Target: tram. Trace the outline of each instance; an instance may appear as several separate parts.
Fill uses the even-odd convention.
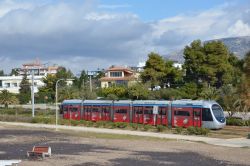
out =
[[[176,100],[172,101],[160,100],[137,100],[133,101],[129,100],[121,100],[117,101],[107,100],[64,100],[61,105],[60,109],[64,119],[80,120],[95,121],[93,122],[101,121],[124,122],[129,123],[133,123],[153,125],[160,125],[176,127],[188,127],[192,126],[197,127],[202,127],[212,129],[218,129],[223,128],[226,124],[226,122],[222,107],[218,103],[214,101],[198,100]]]

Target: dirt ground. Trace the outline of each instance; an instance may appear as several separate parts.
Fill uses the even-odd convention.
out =
[[[58,165],[63,166],[100,165],[141,165],[145,166],[160,165],[208,165],[250,165],[250,148],[232,148],[215,146],[202,143],[183,141],[177,141],[162,139],[157,139],[138,137],[130,137],[126,136],[118,138],[111,135],[110,136],[98,134],[60,131],[58,132],[51,130],[42,130],[27,128],[5,126],[1,125],[0,128],[0,160],[17,159],[23,160],[19,165],[21,166],[50,166]],[[26,152],[31,150],[34,145],[46,145],[52,147],[52,155],[50,158],[40,159],[28,159],[26,156]]]

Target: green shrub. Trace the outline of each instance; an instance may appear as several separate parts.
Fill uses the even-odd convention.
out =
[[[250,133],[248,133],[247,139],[250,139]]]
[[[91,121],[87,121],[86,124],[87,127],[92,127],[94,124],[95,123]]]
[[[116,122],[115,125],[117,128],[125,128],[129,125],[127,123],[123,122]]]
[[[232,118],[227,118],[226,123],[227,125],[240,126],[244,126],[245,124],[245,123],[242,119]]]
[[[157,125],[156,127],[158,132],[162,132],[166,130],[166,126],[161,125]]]
[[[70,121],[71,125],[76,126],[80,124],[80,121],[76,120],[72,120]]]
[[[138,124],[134,123],[130,123],[129,125],[133,130],[137,130],[138,128]]]
[[[98,121],[94,124],[94,127],[100,128],[98,127],[104,127],[104,123],[106,122],[102,121]]]
[[[147,131],[153,128],[152,125],[146,124],[148,125],[143,125],[143,130],[146,131]]]
[[[246,120],[245,122],[245,126],[250,126],[250,120]]]
[[[195,127],[188,127],[187,129],[187,133],[190,135],[207,135],[208,134],[210,130],[205,128]]]
[[[177,127],[176,126],[175,131],[177,134],[181,134],[183,130],[183,127]]]

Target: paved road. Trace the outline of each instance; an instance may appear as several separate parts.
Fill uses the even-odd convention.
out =
[[[4,124],[22,126],[38,128],[62,129],[67,130],[83,131],[88,132],[104,133],[111,134],[117,134],[141,136],[153,137],[160,138],[173,139],[182,140],[193,141],[204,142],[209,144],[222,146],[231,147],[250,147],[250,139],[243,138],[225,139],[214,138],[195,136],[180,135],[174,134],[153,133],[151,132],[131,131],[127,130],[111,129],[98,128],[88,127],[65,126],[61,125],[55,126],[56,125],[38,124],[23,123],[7,122],[0,122],[0,124]]]
[[[70,136],[60,133],[53,132],[41,130],[32,130],[18,129],[19,130],[8,129],[0,130],[1,134],[1,140],[10,138],[10,141],[2,143],[0,142],[0,160],[13,159],[18,159],[23,161],[20,165],[64,165],[72,165],[77,166],[86,165],[90,166],[103,165],[144,166],[151,166],[166,165],[189,166],[198,165],[209,166],[213,165],[214,166],[235,165],[228,162],[222,161],[217,160],[197,153],[185,150],[181,152],[169,151],[167,149],[164,151],[145,151],[136,149],[136,147],[128,149],[118,148],[114,147],[110,147],[101,143],[97,143],[92,142],[88,143],[81,143],[75,142],[69,139],[75,139]],[[32,149],[33,145],[47,145],[51,146],[52,150],[52,156],[50,159],[46,159],[42,161],[33,161],[27,160],[25,155],[27,151]],[[94,160],[85,161],[94,156]],[[77,164],[72,164],[74,163],[73,159],[80,163]],[[13,138],[20,138],[20,140],[13,140]],[[121,156],[121,154],[125,154],[130,154],[128,155]],[[38,138],[47,138],[45,139],[36,139]]]

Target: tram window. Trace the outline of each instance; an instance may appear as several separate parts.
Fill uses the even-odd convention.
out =
[[[68,107],[66,106],[64,106],[63,109],[64,112],[67,112],[68,111]]]
[[[187,111],[175,111],[174,114],[176,116],[190,116],[190,113]]]
[[[123,114],[127,114],[127,109],[119,109],[115,110],[115,113]]]
[[[92,112],[99,112],[99,107],[93,107]]]
[[[70,110],[72,112],[77,112],[78,110],[78,108],[76,107],[71,107]]]
[[[103,112],[105,113],[109,113],[110,111],[110,107],[103,107]]]
[[[194,116],[200,116],[200,111],[194,111]]]
[[[166,112],[167,108],[165,107],[159,107],[159,114],[162,115],[166,115],[166,114],[167,110]]]
[[[202,121],[213,121],[213,119],[209,108],[203,108],[202,111]]]
[[[91,106],[85,106],[85,112],[91,112]]]
[[[144,114],[153,114],[153,107],[144,107]]]
[[[143,114],[143,110],[142,112],[143,108],[144,107],[134,107],[133,110],[134,110],[136,114]]]

